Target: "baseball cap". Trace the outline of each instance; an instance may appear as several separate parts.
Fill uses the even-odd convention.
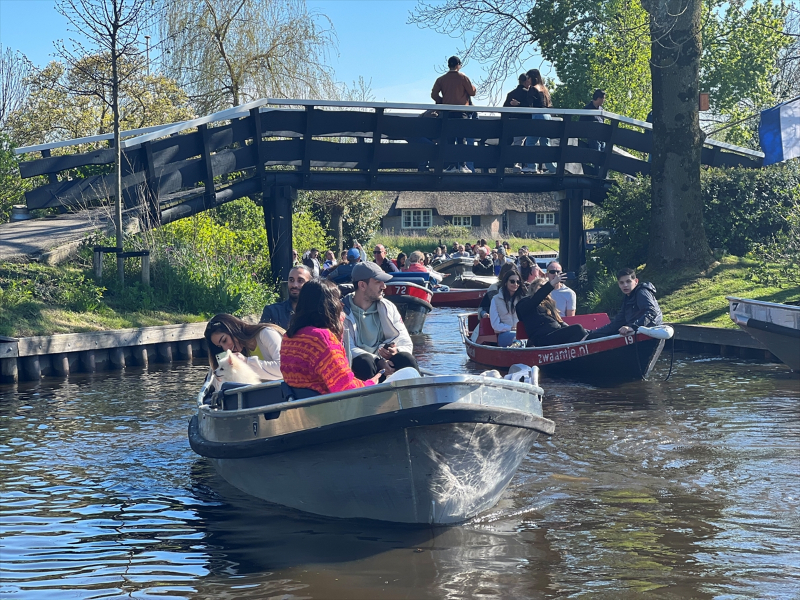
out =
[[[360,251],[356,248],[350,248],[347,253],[347,257],[348,261],[352,262],[358,260],[361,256]]]
[[[387,282],[391,280],[392,276],[382,270],[376,263],[370,262],[362,262],[355,266],[352,271],[351,278],[353,283],[373,278],[383,282]]]

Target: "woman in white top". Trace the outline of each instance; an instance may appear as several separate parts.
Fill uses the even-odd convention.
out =
[[[494,297],[491,302],[489,314],[492,327],[498,335],[498,346],[503,347],[509,346],[514,342],[516,335],[516,328],[518,320],[516,313],[516,305],[524,296],[520,274],[514,269],[506,272],[500,282],[500,290]]]
[[[277,325],[267,323],[249,324],[229,314],[219,314],[209,321],[205,331],[205,337],[208,347],[209,363],[213,371],[217,369],[217,354],[230,350],[235,353],[239,353],[255,373],[263,381],[283,379],[280,369],[280,351],[282,339],[285,331]]]

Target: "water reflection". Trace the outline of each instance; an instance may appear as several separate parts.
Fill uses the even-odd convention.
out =
[[[538,439],[498,507],[471,523],[453,528],[401,527],[378,523],[326,519],[262,503],[233,489],[189,449],[185,432],[204,367],[186,365],[112,375],[74,375],[64,382],[50,380],[0,388],[0,476],[3,482],[0,509],[0,593],[22,597],[110,598],[124,596],[170,598],[511,598],[586,597],[797,598],[800,591],[800,571],[796,560],[800,537],[800,482],[796,474],[800,451],[800,380],[778,365],[726,359],[678,356],[671,382],[635,382],[607,389],[544,379],[546,416],[556,421],[556,436]],[[452,310],[432,312],[425,334],[414,339],[421,365],[439,372],[480,372],[484,368],[465,359]],[[654,376],[665,377],[669,362],[662,359]]]

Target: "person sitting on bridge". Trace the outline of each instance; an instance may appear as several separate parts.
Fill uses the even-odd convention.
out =
[[[285,330],[288,328],[291,317],[294,314],[300,292],[305,283],[312,279],[312,275],[310,269],[304,265],[299,265],[292,268],[289,272],[287,283],[288,287],[288,299],[284,301],[268,305],[264,307],[260,320],[261,323],[271,323],[277,325]]]
[[[462,64],[458,56],[451,56],[448,60],[449,71],[436,80],[431,93],[431,97],[436,104],[466,106],[470,105],[470,97],[475,96],[477,91],[467,76],[460,72]],[[458,165],[452,164],[446,168],[444,172],[454,172],[471,173],[464,161]],[[460,118],[465,119],[469,118],[468,113],[457,111],[446,111],[446,118]],[[465,138],[448,138],[447,144],[465,144]]]
[[[574,291],[561,282],[562,266],[556,261],[551,261],[547,266],[547,279],[553,284],[553,290],[550,295],[555,301],[560,314],[563,316],[570,317],[576,315],[576,295]]]
[[[579,342],[585,338],[587,333],[581,324],[568,325],[562,321],[560,314],[552,297],[553,283],[544,278],[535,280],[531,285],[528,294],[517,306],[517,315],[522,322],[528,335],[527,347],[549,346]],[[560,274],[553,280],[562,283],[566,280],[566,274]]]
[[[389,273],[394,273],[399,271],[398,267],[389,259],[387,257],[387,252],[385,246],[381,244],[376,244],[373,251],[373,259],[375,263],[379,265],[384,272]]]
[[[351,276],[353,268],[360,262],[364,262],[365,258],[362,254],[362,252],[358,247],[354,247],[347,250],[346,259],[347,262],[341,263],[332,271],[328,274],[327,279],[337,284],[348,283],[351,281]]]
[[[364,380],[374,377],[379,371],[384,370],[387,377],[399,369],[410,367],[418,370],[418,364],[413,355],[413,344],[409,334],[395,305],[384,298],[385,282],[391,280],[391,276],[383,271],[374,263],[367,262],[356,265],[351,276],[356,290],[344,297],[343,304],[346,317],[344,321],[346,348],[350,357],[352,370],[357,378]]]
[[[280,350],[285,329],[270,323],[249,324],[231,314],[217,314],[209,321],[204,333],[208,351],[208,359],[212,370],[216,371],[218,367],[217,355],[228,350],[234,353],[238,353],[241,357],[262,381],[278,380],[282,378],[280,367]],[[215,372],[215,388],[218,389],[224,381]]]
[[[477,251],[477,255],[474,260],[472,268],[473,274],[477,276],[488,276],[495,275],[494,264],[491,258],[487,254],[487,250],[484,246],[480,246]]]
[[[626,268],[617,272],[618,285],[624,296],[621,309],[609,324],[590,332],[588,339],[594,339],[619,334],[624,336],[632,333],[642,326],[649,327],[662,324],[663,316],[655,296],[656,290],[655,286],[649,282],[640,283],[633,269]]]
[[[351,369],[343,342],[342,302],[339,290],[334,283],[323,279],[313,279],[306,284],[300,294],[296,312],[286,333],[280,352],[281,372],[284,380],[289,386],[313,390],[321,394],[338,392],[377,384],[381,376],[377,374],[364,380],[356,377]]]

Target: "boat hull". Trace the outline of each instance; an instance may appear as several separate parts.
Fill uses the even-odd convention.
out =
[[[433,307],[431,303],[433,292],[428,288],[408,282],[388,282],[384,292],[385,298],[395,304],[410,335],[422,334],[427,315],[429,314]]]
[[[795,372],[800,372],[800,307],[789,305],[744,299],[733,297],[728,297],[729,302],[730,318],[742,329],[765,346],[769,351]]]
[[[346,518],[364,518],[394,522],[447,524],[461,522],[495,505],[536,438],[538,432],[484,423],[455,423],[407,428],[315,446],[290,452],[246,459],[213,459],[213,464],[221,476],[240,490],[267,501],[326,516]]]
[[[663,349],[666,341],[651,338],[641,334],[633,334],[626,336],[615,335],[594,340],[556,346],[542,347],[503,348],[476,343],[471,340],[466,325],[466,315],[461,315],[462,336],[469,358],[481,364],[498,368],[508,368],[515,364],[537,366],[548,376],[565,378],[592,383],[610,383],[640,380],[649,376]]]
[[[263,500],[322,515],[345,518],[365,518],[395,522],[449,524],[466,520],[494,506],[539,433],[553,433],[553,423],[541,416],[541,387],[479,376],[436,376],[381,384],[364,389],[281,402],[281,382],[245,387],[220,395],[213,406],[201,404],[189,427],[189,441],[195,452],[210,459],[221,476],[240,490]]]
[[[448,291],[434,291],[431,303],[434,307],[448,307],[475,308],[479,307],[482,300],[486,293],[487,289],[459,289],[455,288]]]

